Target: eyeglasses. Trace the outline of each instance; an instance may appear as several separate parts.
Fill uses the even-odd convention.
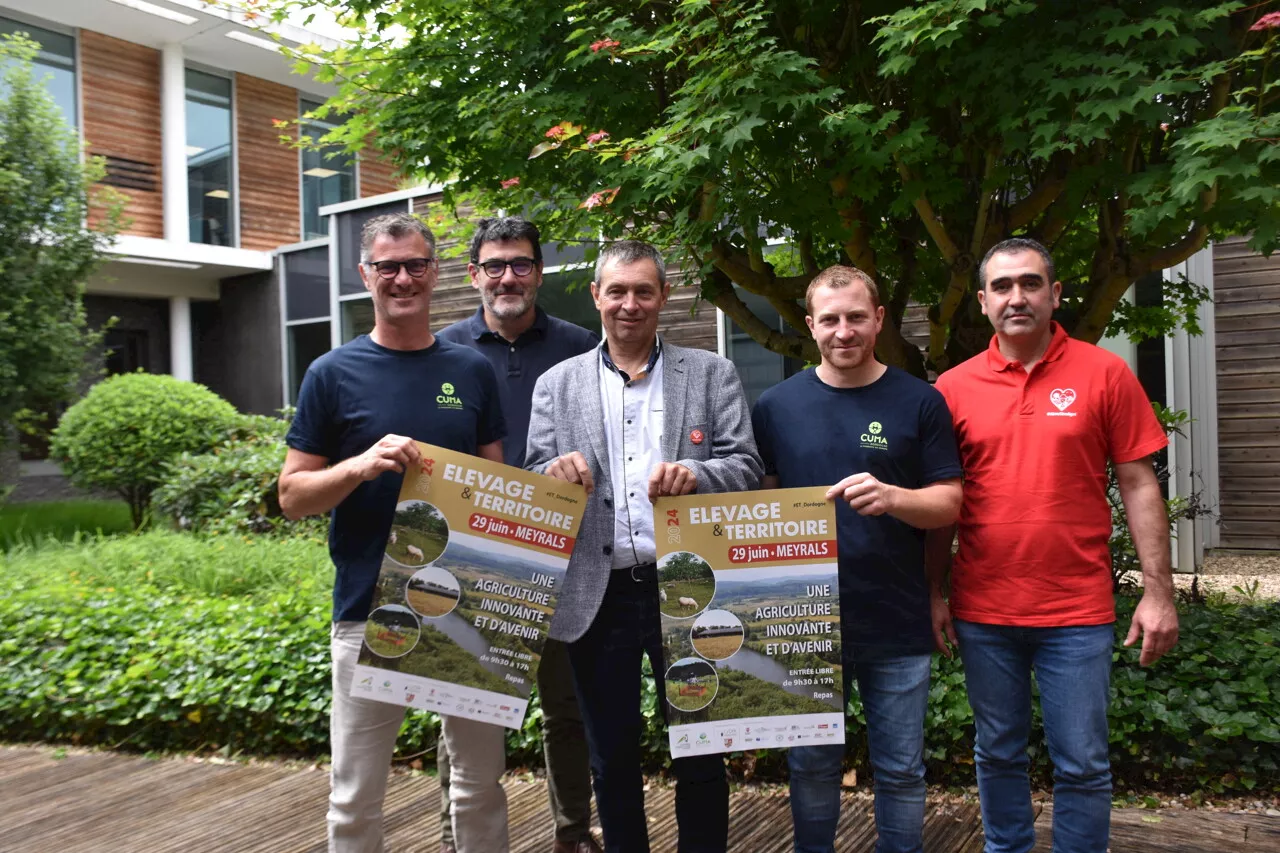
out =
[[[385,279],[393,279],[397,277],[402,266],[411,277],[416,278],[423,276],[432,265],[436,262],[436,258],[415,258],[402,261],[387,260],[379,261],[371,261],[366,265],[376,270],[379,276]]]
[[[509,266],[514,275],[522,277],[531,274],[536,267],[536,263],[533,259],[521,257],[506,261],[496,259],[483,262],[478,265],[489,278],[500,278]]]

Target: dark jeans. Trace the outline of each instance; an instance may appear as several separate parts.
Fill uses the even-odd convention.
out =
[[[545,762],[547,767],[549,800],[554,821],[556,840],[573,844],[589,837],[591,785],[588,746],[572,674],[567,644],[547,638],[536,676],[536,688],[539,694],[543,713],[542,730]],[[442,794],[441,826],[442,843],[453,843],[448,794],[450,767],[448,754],[441,747],[438,751],[437,764]]]
[[[589,630],[569,650],[589,744],[595,794],[607,853],[648,853],[649,849],[640,758],[643,723],[641,708],[641,656],[647,654],[655,676],[659,704],[665,718],[665,670],[658,603],[656,568],[651,564],[631,570],[613,570],[603,602]],[[722,755],[710,755],[675,759],[671,766],[676,779],[676,816],[679,829],[678,853],[725,853],[728,844],[728,789]]]

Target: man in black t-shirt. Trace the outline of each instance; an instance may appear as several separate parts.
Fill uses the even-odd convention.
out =
[[[415,439],[501,463],[505,430],[496,379],[489,363],[471,349],[436,340],[430,329],[430,302],[436,280],[435,237],[418,219],[406,213],[372,218],[362,233],[360,276],[371,294],[376,317],[373,331],[315,360],[301,386],[296,414],[286,439],[289,449],[279,482],[280,505],[289,518],[331,512],[329,545],[336,571],[332,633],[333,701],[330,726],[332,762],[328,820],[330,853],[363,853],[383,849],[382,807],[392,755],[405,708],[351,695],[349,690],[405,469],[422,463]],[[459,853],[506,853],[508,847],[506,797],[499,782],[504,766],[504,728],[454,716],[442,717],[442,737],[454,755],[456,771],[452,791],[454,830]]]
[[[885,316],[874,280],[857,269],[834,265],[816,276],[806,293],[807,323],[820,349],[821,363],[765,391],[753,411],[753,428],[765,468],[764,489],[825,485],[845,474],[826,494],[836,502],[843,657],[846,696],[855,677],[867,722],[869,752],[874,773],[877,853],[921,853],[925,802],[923,738],[933,640],[924,557],[925,530],[952,524],[960,509],[962,473],[948,411],[942,396],[926,383],[875,359],[874,347]],[[839,813],[843,745],[797,747],[788,751],[796,853],[832,852]]]

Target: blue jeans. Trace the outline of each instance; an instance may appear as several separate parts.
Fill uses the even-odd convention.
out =
[[[887,657],[859,661],[846,658],[844,669],[846,698],[849,694],[850,678],[855,675],[866,718],[870,760],[874,772],[875,814],[877,833],[876,853],[921,853],[926,798],[925,769],[923,761],[924,723],[928,700],[931,654]],[[791,803],[796,853],[833,853],[840,808],[840,786],[844,744],[789,749]]]
[[[607,853],[646,853],[650,852],[641,769],[643,725],[641,706],[641,656],[647,654],[655,677],[659,708],[665,717],[665,681],[656,568],[650,563],[642,569],[612,571],[606,593],[592,625],[581,638],[568,647],[589,748],[596,803]],[[679,853],[726,853],[728,831],[728,793],[724,757],[718,754],[672,759]]]
[[[1025,628],[954,621],[965,672],[967,691],[976,721],[976,769],[986,841],[984,853],[1027,853],[1035,844],[1034,820],[1030,792],[1027,748],[1032,716],[1031,676],[1034,672],[1040,695],[1045,734],[1054,775],[1053,853],[1103,853],[1108,847],[1111,800],[1108,736],[1109,675],[1114,643],[1114,625],[1044,628]]]

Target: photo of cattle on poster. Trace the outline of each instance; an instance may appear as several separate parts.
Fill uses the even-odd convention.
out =
[[[407,472],[388,534],[378,581],[352,688],[355,695],[516,728],[522,724],[530,691],[586,502],[583,487],[421,443],[422,469]]]
[[[666,662],[665,687],[672,756],[844,742],[844,729],[835,513],[822,487],[659,499],[655,504],[659,597]]]

